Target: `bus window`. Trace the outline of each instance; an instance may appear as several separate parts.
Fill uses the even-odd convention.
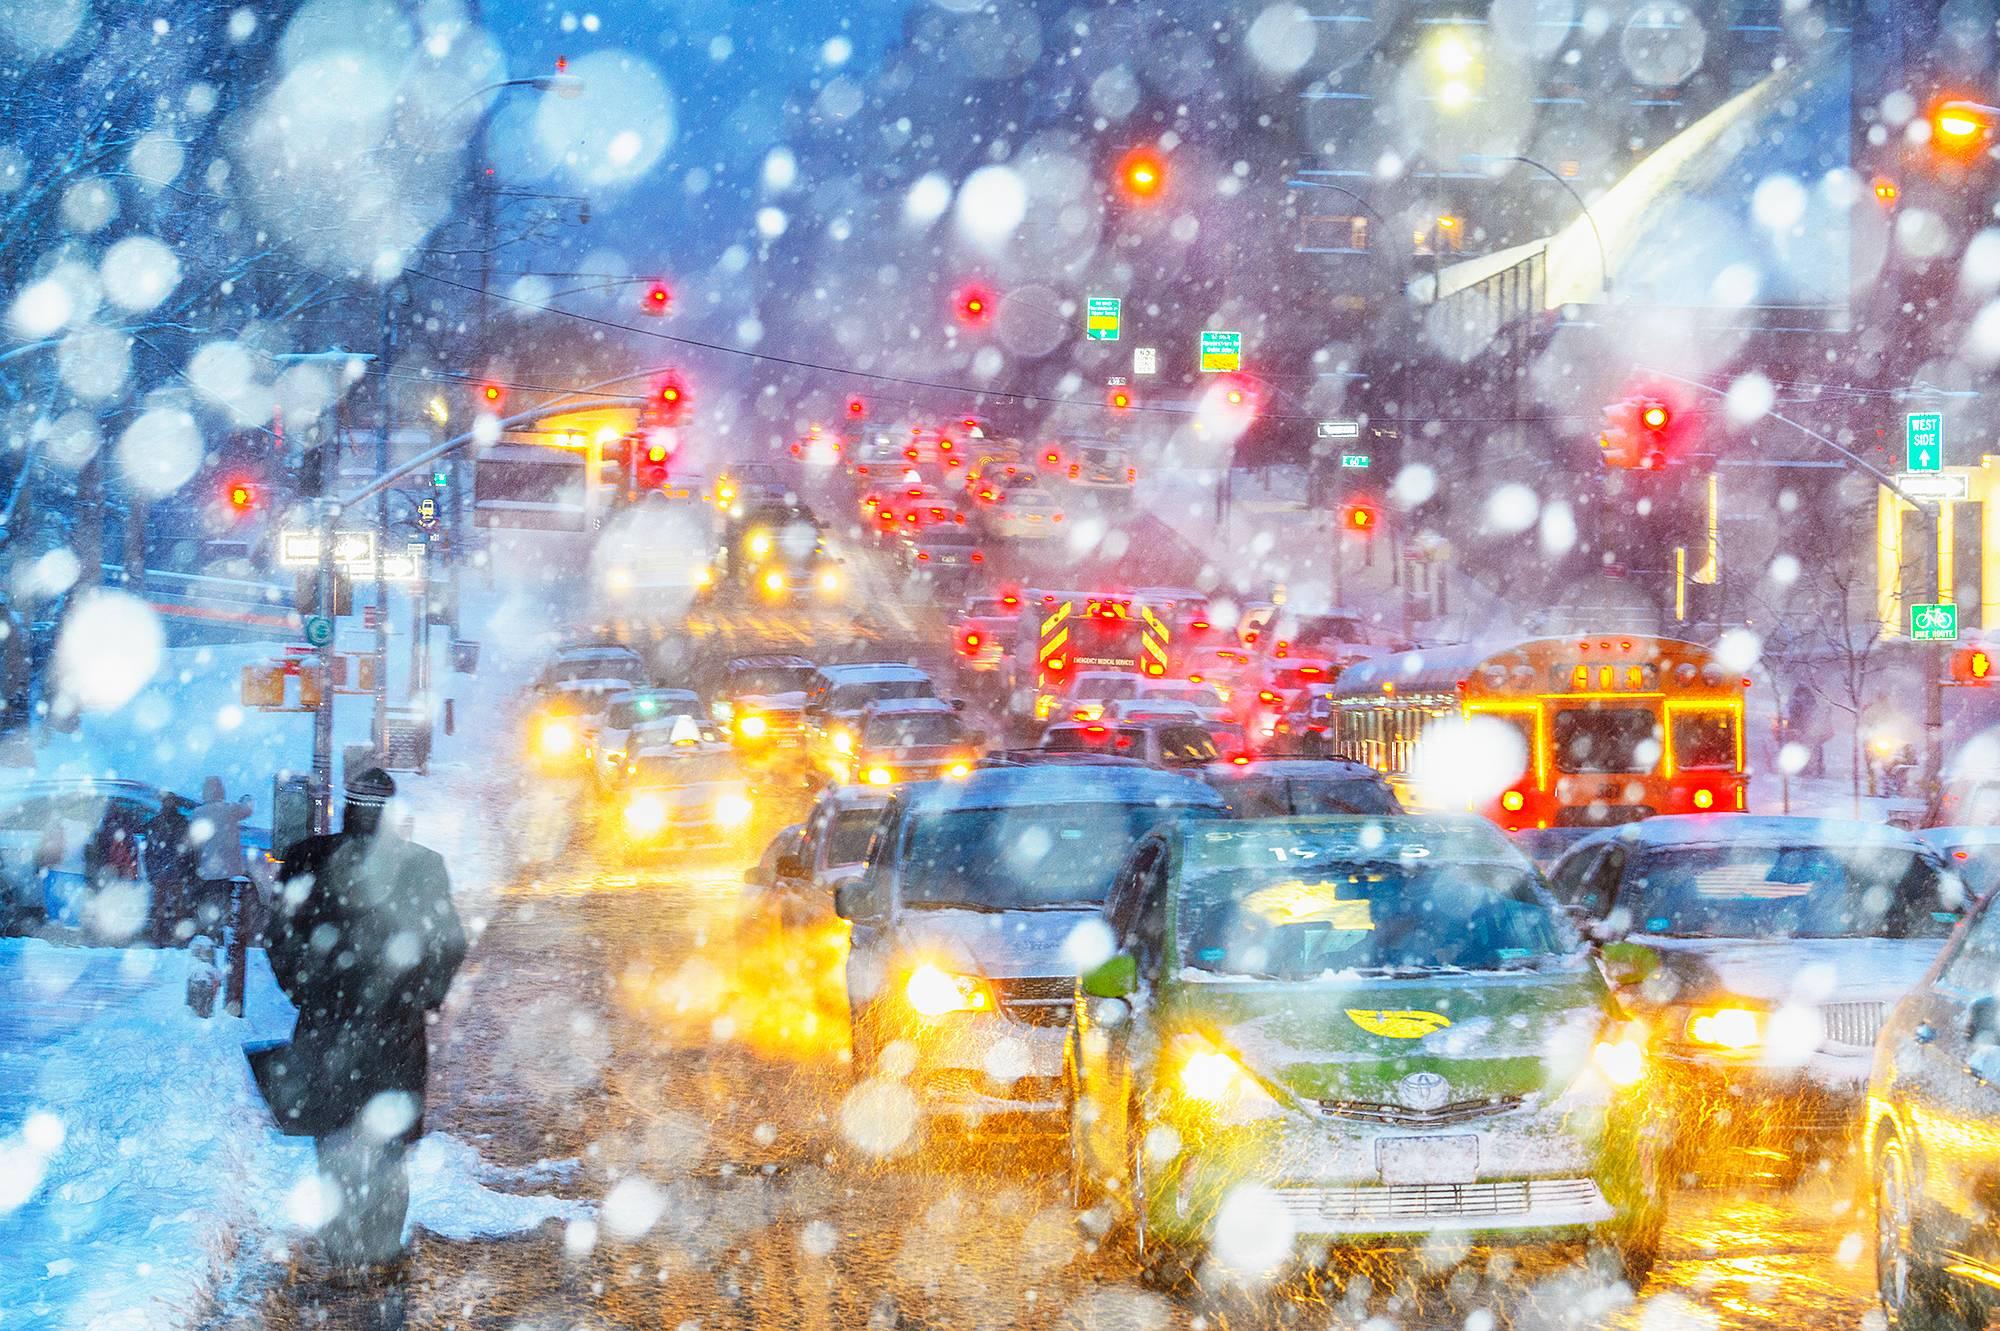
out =
[[[1571,773],[1649,774],[1657,767],[1660,751],[1657,722],[1652,712],[1644,708],[1560,709],[1552,717],[1555,764],[1558,770]]]
[[[1736,752],[1735,719],[1733,712],[1721,709],[1709,710],[1676,711],[1672,723],[1672,740],[1675,766],[1680,769],[1734,769]]]

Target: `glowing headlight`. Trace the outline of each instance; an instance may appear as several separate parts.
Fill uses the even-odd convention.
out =
[[[1729,1052],[1741,1052],[1757,1048],[1762,1045],[1765,1013],[1736,1005],[1696,1009],[1689,1018],[1686,1029],[1687,1036],[1692,1042]]]
[[[740,792],[728,792],[718,797],[713,810],[718,824],[729,827],[739,827],[748,822],[753,812],[753,803],[749,796]]]
[[[1274,1096],[1232,1056],[1217,1049],[1196,1047],[1182,1056],[1176,1075],[1177,1086],[1187,1100],[1195,1103],[1207,1118],[1224,1125],[1243,1125],[1283,1114],[1284,1110]]]
[[[711,585],[713,580],[713,571],[708,565],[701,565],[694,572],[694,582],[697,587],[705,588]]]
[[[963,780],[968,778],[971,770],[971,763],[967,761],[957,761],[948,765],[943,772],[945,779],[952,780]]]
[[[761,580],[761,584],[765,591],[775,594],[784,592],[786,583],[783,571],[773,569],[765,573]]]
[[[772,539],[768,532],[758,531],[751,534],[747,543],[748,551],[752,557],[760,559],[768,555],[772,548]]]
[[[830,593],[838,591],[841,585],[840,577],[837,571],[829,568],[822,570],[818,576],[818,587],[824,592]]]
[[[1179,1079],[1182,1091],[1193,1098],[1220,1104],[1240,1087],[1246,1076],[1236,1061],[1225,1054],[1213,1051],[1203,1051],[1189,1055],[1181,1065]]]
[[[1074,719],[1085,721],[1095,721],[1101,719],[1105,710],[1103,704],[1085,704],[1074,709]]]
[[[853,747],[853,737],[850,731],[838,729],[832,733],[832,746],[835,752],[842,755],[851,754]]]
[[[894,775],[889,768],[878,766],[867,769],[866,780],[869,785],[885,786],[893,783]]]
[[[736,727],[740,736],[753,739],[763,737],[768,732],[768,723],[765,717],[757,714],[746,714],[736,719]]]
[[[538,730],[537,743],[540,750],[546,757],[564,757],[575,749],[578,739],[574,726],[566,720],[550,719],[543,722]]]
[[[1645,1078],[1647,1069],[1646,1053],[1642,1041],[1628,1034],[1615,1034],[1598,1042],[1592,1049],[1592,1063],[1610,1085],[1623,1089],[1636,1085]]]
[[[905,997],[912,1009],[924,1016],[937,1016],[953,1012],[990,1010],[993,1004],[987,985],[978,977],[946,972],[927,962],[912,972],[905,985]]]
[[[641,838],[655,836],[664,829],[667,816],[666,806],[659,797],[649,794],[640,794],[629,800],[624,809],[624,823],[629,834]]]

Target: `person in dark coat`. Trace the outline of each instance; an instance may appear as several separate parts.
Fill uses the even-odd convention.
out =
[[[193,883],[196,875],[196,855],[191,842],[191,825],[186,813],[192,803],[169,791],[162,795],[162,807],[144,828],[143,866],[150,889],[149,940],[157,947],[173,946],[181,941],[180,928],[191,920]]]
[[[330,1264],[346,1273],[394,1272],[403,1258],[402,1230],[409,1196],[404,1153],[421,1135],[428,1060],[426,1018],[441,1007],[468,947],[450,896],[446,865],[436,852],[409,842],[383,821],[384,807],[395,791],[394,781],[379,768],[370,768],[349,780],[341,833],[304,838],[284,857],[268,952],[276,978],[300,1011],[292,1043],[271,1057],[259,1076],[281,1127],[290,1134],[315,1136],[321,1180],[336,1206],[320,1233]]]

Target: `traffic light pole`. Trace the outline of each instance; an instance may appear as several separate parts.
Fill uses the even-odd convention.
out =
[[[329,631],[317,650],[317,662],[320,673],[320,691],[314,715],[312,763],[312,799],[314,832],[323,834],[331,831],[331,789],[334,706],[333,669],[337,634]],[[317,536],[315,612],[336,625],[334,543],[338,506],[322,498],[315,500]]]

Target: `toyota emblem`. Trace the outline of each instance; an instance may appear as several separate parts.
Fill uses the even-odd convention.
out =
[[[1440,1109],[1449,1103],[1451,1088],[1445,1077],[1433,1072],[1417,1072],[1404,1077],[1398,1084],[1398,1094],[1403,1104],[1409,1109],[1428,1112]]]

